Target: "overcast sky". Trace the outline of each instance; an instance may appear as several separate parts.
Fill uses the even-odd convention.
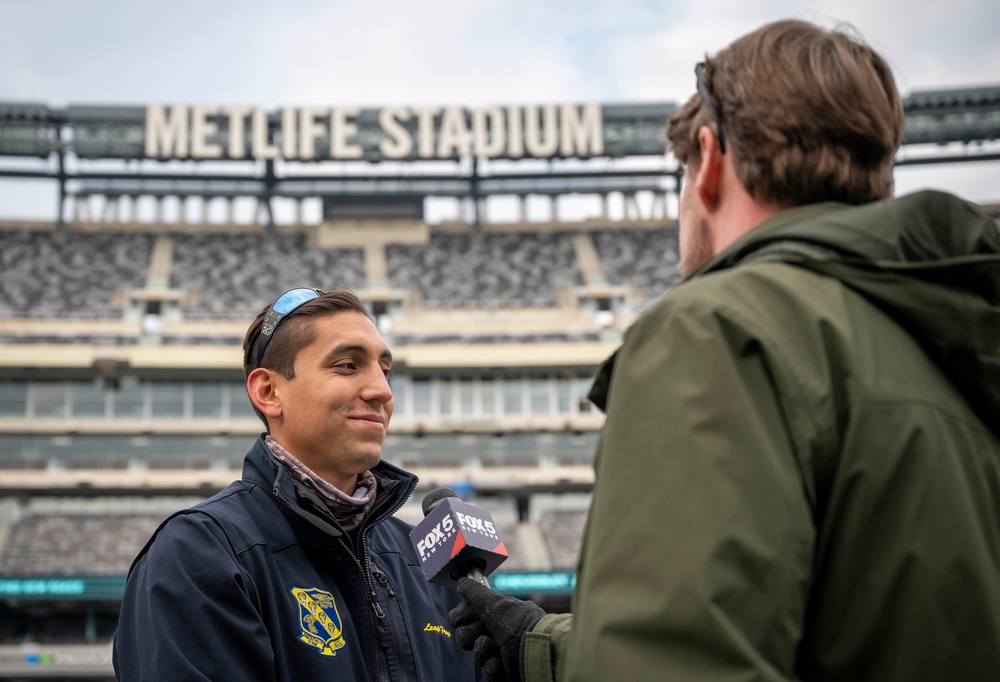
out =
[[[478,105],[523,103],[685,101],[694,91],[692,64],[767,21],[790,16],[829,26],[842,22],[852,24],[893,66],[901,92],[1000,83],[999,1],[959,0],[920,4],[907,0],[848,0],[816,4],[786,0],[727,0],[720,2],[650,2],[642,0],[348,0],[336,2],[222,0],[157,2],[74,0],[0,0],[5,37],[0,43],[0,101],[39,101],[51,105],[176,103],[278,106]],[[978,201],[1000,201],[1000,163],[983,162],[961,166],[897,170],[897,192],[937,185]],[[51,183],[13,184],[0,182],[0,214],[53,213]]]

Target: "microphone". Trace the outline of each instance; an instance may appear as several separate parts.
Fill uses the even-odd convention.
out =
[[[461,501],[451,488],[437,488],[426,495],[421,506],[425,517],[410,533],[410,538],[426,579],[433,583],[456,589],[459,577],[469,577],[488,587],[486,576],[493,572],[509,555],[488,510]]]

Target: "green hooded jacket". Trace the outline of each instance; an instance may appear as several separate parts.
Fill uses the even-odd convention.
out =
[[[596,482],[581,555],[572,615],[547,615],[524,640],[526,681],[738,680],[936,681],[1000,680],[1000,233],[995,222],[975,206],[944,193],[924,192],[858,207],[824,203],[784,211],[745,235],[640,315],[618,350],[599,371],[590,397],[608,414],[595,460]]]

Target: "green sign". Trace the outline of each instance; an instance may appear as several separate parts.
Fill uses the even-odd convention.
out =
[[[520,595],[544,593],[565,594],[571,593],[575,585],[576,576],[574,572],[497,573],[491,576],[489,580],[493,588],[498,592],[513,595]]]
[[[125,576],[67,577],[0,577],[0,598],[45,599],[112,600],[121,599],[125,585]]]

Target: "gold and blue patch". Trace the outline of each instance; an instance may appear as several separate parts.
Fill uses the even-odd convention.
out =
[[[294,587],[290,590],[299,607],[299,617],[302,630],[299,640],[318,649],[323,656],[335,656],[337,651],[346,645],[343,635],[343,625],[333,594],[314,587],[309,589]]]

